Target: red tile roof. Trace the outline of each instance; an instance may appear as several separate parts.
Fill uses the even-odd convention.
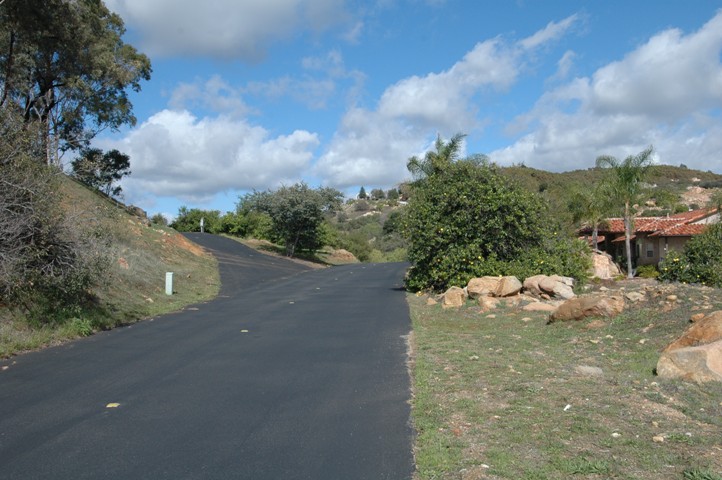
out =
[[[710,216],[717,212],[717,208],[708,208],[706,209],[696,210],[685,212],[667,217],[638,217],[634,218],[634,232],[646,233],[650,236],[662,237],[667,236],[691,236],[701,234],[707,226],[704,224],[696,224],[694,223]],[[625,230],[623,218],[609,218],[604,220],[598,229],[600,234],[610,234],[614,237],[613,242],[624,241],[624,236],[618,236],[618,234],[623,234]],[[590,233],[592,228],[586,227],[580,231],[586,233]]]

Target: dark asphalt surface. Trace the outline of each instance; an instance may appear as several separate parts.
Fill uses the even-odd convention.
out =
[[[223,285],[219,299],[180,312],[100,334],[73,343],[0,361],[0,372],[0,479],[411,479],[413,466],[405,337],[410,331],[409,312],[401,290],[404,264],[365,264],[315,270],[281,259],[264,256],[232,240],[199,234],[190,237],[213,251],[219,257]]]

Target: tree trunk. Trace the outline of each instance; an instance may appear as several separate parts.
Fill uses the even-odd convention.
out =
[[[631,221],[629,209],[629,204],[628,201],[625,205],[625,214],[624,218],[625,234],[625,244],[627,259],[627,278],[632,279],[634,276],[632,265],[631,238]]]
[[[0,100],[0,106],[4,105],[7,99],[9,90],[11,89],[13,80],[12,76],[12,72],[14,59],[14,48],[16,37],[15,33],[13,30],[10,34],[9,47],[6,65],[6,71],[3,91]]]
[[[595,223],[593,227],[592,237],[593,249],[594,251],[598,250],[598,225]]]

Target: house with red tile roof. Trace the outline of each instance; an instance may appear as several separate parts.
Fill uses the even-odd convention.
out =
[[[720,213],[716,207],[690,211],[662,217],[634,217],[634,231],[632,237],[633,262],[635,266],[652,264],[656,265],[663,259],[670,250],[681,251],[686,243],[694,236],[702,233],[709,224],[718,223],[720,219]],[[608,218],[599,225],[598,232],[598,239],[599,249],[611,254],[616,261],[621,262],[625,255],[625,234],[623,218]],[[585,227],[579,231],[584,237],[591,241],[591,227]]]

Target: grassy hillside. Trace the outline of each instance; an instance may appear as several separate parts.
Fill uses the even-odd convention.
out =
[[[65,176],[61,182],[62,205],[71,221],[86,235],[95,235],[99,237],[97,244],[105,253],[109,266],[103,282],[92,290],[96,303],[78,313],[77,317],[60,324],[48,318],[43,326],[31,326],[20,311],[13,311],[7,306],[0,306],[0,356],[4,357],[26,350],[33,349],[90,334],[95,331],[133,322],[160,314],[178,310],[186,305],[211,299],[217,294],[220,284],[216,260],[212,256],[170,228],[150,224],[145,218],[131,213],[124,206]],[[165,272],[174,272],[174,295],[165,295]]]
[[[502,172],[530,190],[539,192],[550,191],[558,194],[572,188],[579,188],[599,182],[605,174],[605,169],[591,168],[584,170],[577,170],[559,173],[550,172],[522,166],[502,167]],[[699,185],[704,186],[712,182],[722,182],[722,174],[666,165],[656,165],[649,172],[647,182],[655,189],[670,189],[680,194],[690,187]]]

